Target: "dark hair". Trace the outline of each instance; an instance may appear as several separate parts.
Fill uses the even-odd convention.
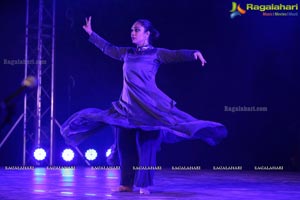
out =
[[[150,21],[146,19],[139,19],[135,22],[138,23],[140,23],[144,28],[146,33],[146,31],[149,31],[150,32],[149,41],[150,44],[152,44],[154,40],[158,39],[158,38],[160,34],[154,27]]]

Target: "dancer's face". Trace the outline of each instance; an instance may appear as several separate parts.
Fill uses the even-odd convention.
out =
[[[138,46],[144,46],[149,44],[149,38],[150,32],[148,31],[145,32],[145,28],[138,22],[135,22],[131,28],[131,35],[132,43],[137,45]]]

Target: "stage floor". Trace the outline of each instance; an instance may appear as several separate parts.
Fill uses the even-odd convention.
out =
[[[227,200],[240,199],[270,199],[275,200],[300,199],[300,172],[271,171],[224,171],[204,170],[184,171],[165,169],[156,171],[155,182],[155,186],[151,187],[151,195],[140,195],[137,188],[131,193],[120,193],[112,191],[118,187],[119,179],[119,170],[115,169],[94,169],[90,168],[56,169],[38,168],[13,170],[2,168],[0,171],[0,199],[3,200],[9,199],[13,200],[22,199],[101,199],[120,199],[124,200],[131,199],[156,199],[160,200],[169,199],[201,199],[205,200],[218,199]]]

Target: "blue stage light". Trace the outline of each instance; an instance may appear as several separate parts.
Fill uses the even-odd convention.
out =
[[[106,157],[109,157],[111,155],[111,151],[113,151],[109,148],[106,152]]]
[[[46,151],[42,148],[37,148],[34,152],[34,158],[39,161],[41,161],[45,159],[46,155]]]
[[[96,159],[97,158],[97,154],[96,150],[92,149],[88,149],[85,153],[85,155],[86,159],[91,161]]]
[[[74,153],[73,150],[72,150],[68,148],[69,149],[66,149],[63,151],[62,156],[63,160],[68,161],[66,162],[72,161],[74,157]]]

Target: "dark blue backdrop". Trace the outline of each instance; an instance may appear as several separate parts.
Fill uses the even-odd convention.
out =
[[[156,46],[172,49],[200,49],[208,62],[203,69],[198,62],[161,66],[157,78],[157,84],[162,90],[176,101],[179,108],[198,118],[221,122],[227,126],[230,135],[219,146],[212,148],[198,140],[163,146],[157,158],[161,165],[200,165],[204,166],[219,165],[242,165],[251,169],[256,165],[284,165],[288,169],[293,169],[292,158],[299,158],[300,138],[299,98],[300,84],[299,58],[300,46],[300,17],[264,17],[257,11],[248,12],[244,15],[230,20],[231,1],[222,1],[174,0],[170,1],[112,0],[85,1],[81,0],[57,0],[57,16],[55,60],[56,74],[56,117],[61,123],[74,112],[87,107],[108,108],[111,102],[119,98],[122,86],[122,63],[108,58],[87,41],[88,37],[82,28],[85,17],[92,15],[92,29],[114,44],[130,46],[130,27],[137,18],[146,18],[152,21],[161,34]],[[0,57],[1,61],[0,82],[1,87],[0,98],[2,99],[19,86],[24,70],[22,65],[4,65],[4,59],[24,59],[25,21],[25,2],[1,1],[1,18]],[[11,163],[20,163],[21,157],[21,129],[13,134],[0,152],[0,165]],[[112,140],[109,127],[103,135],[98,135],[82,145],[95,145],[104,150],[109,146]],[[245,106],[261,106],[269,108],[267,112],[224,112],[224,106]],[[64,142],[57,131],[55,137],[56,153],[64,146]],[[16,113],[22,113],[22,101],[20,99]],[[240,1],[242,7],[248,2]],[[287,2],[273,1],[271,3],[283,3]],[[253,1],[263,4],[270,2]],[[0,139],[6,133],[2,132]]]

